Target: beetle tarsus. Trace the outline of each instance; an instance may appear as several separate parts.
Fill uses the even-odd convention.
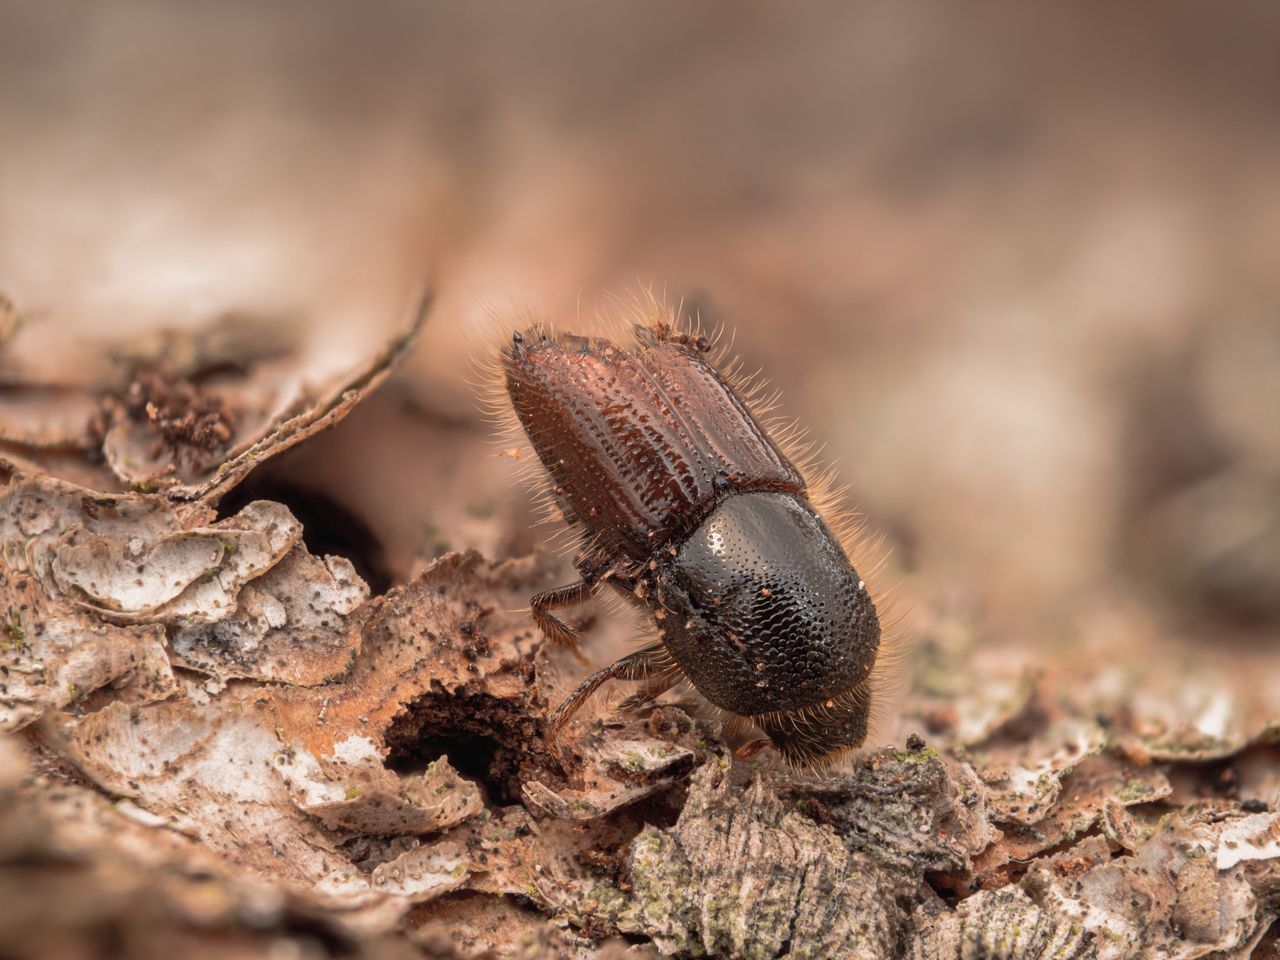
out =
[[[536,595],[530,602],[532,616],[546,638],[553,643],[568,648],[577,661],[584,665],[589,663],[579,648],[577,631],[550,613],[551,610],[578,605],[591,597],[592,586],[583,580],[576,583],[555,588]]]

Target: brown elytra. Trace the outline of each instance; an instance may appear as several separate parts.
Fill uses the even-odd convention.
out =
[[[880,625],[873,600],[840,543],[813,505],[805,478],[709,358],[707,341],[661,322],[635,327],[635,343],[625,348],[601,337],[551,336],[537,327],[515,334],[501,356],[506,392],[537,456],[549,474],[553,500],[582,537],[576,564],[581,580],[539,595],[531,600],[532,614],[547,638],[577,651],[576,634],[550,611],[579,603],[606,582],[653,615],[660,639],[587,678],[553,714],[549,728],[552,740],[594,691],[609,679],[644,681],[636,699],[651,699],[685,679],[714,705],[756,723],[767,739],[748,746],[773,745],[793,764],[820,763],[863,742],[872,700],[870,678],[880,644]]]

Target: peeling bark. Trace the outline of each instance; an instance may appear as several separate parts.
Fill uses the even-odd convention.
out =
[[[528,597],[561,577],[557,561],[541,555],[493,561],[473,552],[445,553],[387,592],[376,596],[348,558],[313,551],[289,506],[265,498],[219,514],[217,502],[264,459],[333,422],[385,377],[407,342],[396,340],[365,366],[316,392],[294,391],[288,348],[253,366],[215,402],[193,383],[145,377],[102,408],[108,388],[33,385],[0,403],[0,430],[12,472],[0,504],[0,918],[6,956],[86,956],[108,934],[131,956],[171,953],[264,956],[286,941],[298,955],[566,957],[857,957],[923,960],[1249,957],[1280,912],[1280,693],[1265,679],[1172,660],[1150,664],[1109,656],[1028,660],[941,619],[921,637],[896,729],[905,747],[867,750],[842,770],[799,775],[765,754],[750,763],[734,759],[721,720],[671,694],[639,711],[590,710],[567,731],[560,760],[545,743],[547,708],[574,682],[574,665],[544,643],[525,613]],[[80,458],[91,476],[95,450],[133,490],[83,486],[45,472],[49,452]],[[165,344],[170,372],[201,366],[214,348],[189,341],[186,367]],[[90,429],[85,396],[109,414],[105,433]]]

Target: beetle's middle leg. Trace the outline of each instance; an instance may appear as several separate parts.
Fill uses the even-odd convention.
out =
[[[674,668],[669,653],[659,644],[654,644],[623,657],[611,665],[587,677],[552,714],[549,721],[547,737],[554,751],[559,736],[563,728],[598,688],[611,679],[624,680],[648,680],[670,675]]]
[[[592,596],[593,585],[584,579],[576,583],[555,588],[536,595],[530,600],[530,608],[534,620],[546,638],[556,644],[567,647],[579,663],[586,665],[589,661],[583,656],[579,648],[577,631],[552,614],[552,610],[579,605]]]

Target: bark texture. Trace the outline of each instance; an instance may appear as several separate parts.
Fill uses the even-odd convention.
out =
[[[165,956],[318,956],[683,957],[766,958],[1242,958],[1261,945],[1280,908],[1280,690],[1260,671],[1127,656],[1101,647],[1032,659],[979,639],[962,619],[925,619],[889,730],[903,746],[872,749],[822,777],[792,772],[767,755],[748,763],[732,758],[735,733],[679,692],[635,710],[602,706],[571,727],[560,759],[545,744],[547,708],[575,680],[573,663],[545,645],[524,610],[530,595],[563,579],[564,562],[543,554],[493,558],[443,550],[390,590],[376,591],[351,559],[309,545],[307,527],[284,502],[231,496],[257,465],[340,418],[388,374],[407,337],[320,389],[262,401],[260,380],[302,381],[281,356],[216,389],[197,373],[213,348],[197,338],[141,379],[136,365],[118,381],[67,390],[55,436],[33,433],[30,420],[4,425],[6,481],[0,505],[0,944],[16,957]],[[46,456],[54,441],[81,458],[75,470]]]

